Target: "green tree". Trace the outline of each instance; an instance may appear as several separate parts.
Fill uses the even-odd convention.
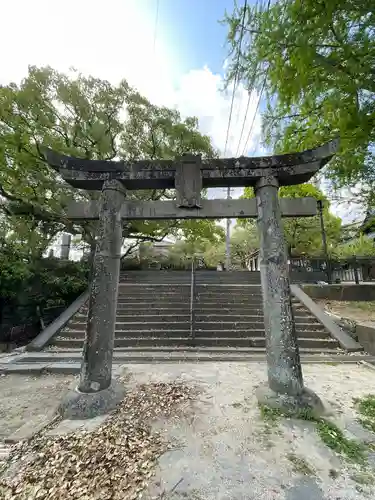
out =
[[[319,216],[309,217],[283,218],[283,222],[284,232],[290,255],[294,255],[299,256],[303,254],[311,256],[317,256],[322,254],[322,234]],[[312,184],[306,183],[301,185],[280,187],[279,194],[280,197],[294,198],[313,197],[323,202],[323,214],[327,238],[328,246],[331,252],[335,247],[340,239],[341,219],[333,215],[329,209],[329,202],[323,193]],[[244,197],[249,198],[254,197],[254,192],[252,188],[245,188]],[[239,223],[245,226],[254,222],[245,220]]]
[[[175,265],[183,267],[186,263],[190,262],[193,257],[199,257],[204,260],[205,264],[211,267],[214,267],[221,261],[220,256],[220,249],[222,249],[224,244],[225,234],[224,229],[220,226],[215,224],[212,229],[200,232],[192,231],[185,239],[177,241],[170,249],[169,254],[166,260]]]
[[[171,248],[167,260],[173,264],[182,266],[186,263],[191,261],[192,257],[197,256],[202,258],[206,266],[211,267],[215,267],[225,262],[225,253],[226,249],[225,242],[225,234],[223,228],[217,225],[215,234],[209,238],[203,238],[187,239],[176,242]],[[247,269],[249,265],[249,257],[259,246],[256,224],[249,221],[246,227],[236,226],[232,232],[230,241],[231,263],[232,267],[242,269]]]
[[[249,269],[250,257],[253,252],[259,248],[259,243],[257,227],[255,222],[251,220],[247,220],[245,227],[241,226],[236,226],[231,236],[230,244],[231,254],[231,266],[235,268],[244,269]]]
[[[132,161],[140,159],[173,159],[186,152],[208,156],[216,156],[208,137],[199,132],[197,119],[193,117],[182,119],[178,111],[154,105],[129,86],[125,79],[115,86],[106,81],[77,74],[69,76],[58,72],[49,67],[39,68],[30,66],[28,75],[19,85],[13,84],[0,87],[0,196],[3,200],[0,209],[6,216],[21,219],[23,226],[44,236],[45,244],[62,230],[75,234],[82,234],[83,239],[93,250],[95,246],[96,223],[73,224],[63,217],[63,208],[70,200],[89,200],[98,198],[99,193],[70,188],[45,162],[42,147],[46,146],[66,154],[92,159],[112,159]],[[199,234],[210,232],[214,226],[214,221],[135,221],[124,224],[124,237],[140,240],[161,240],[166,234],[187,234],[190,238],[195,230]],[[173,198],[174,192],[170,190],[128,192],[129,199],[155,200]]]
[[[370,238],[361,234],[359,237],[354,240],[338,246],[334,250],[333,255],[338,258],[362,257],[375,257],[375,246],[374,241]]]
[[[235,5],[232,13],[225,16],[230,54],[228,81],[233,80],[238,75],[248,88],[264,89],[268,104],[263,120],[265,142],[277,152],[286,153],[313,147],[338,136],[341,138],[341,149],[335,160],[329,163],[325,173],[333,182],[334,187],[361,187],[360,194],[363,202],[369,206],[375,206],[375,158],[374,151],[375,129],[375,19],[373,2],[369,0],[281,0],[268,7],[248,4],[244,18],[243,38],[239,60],[238,54],[244,7]]]

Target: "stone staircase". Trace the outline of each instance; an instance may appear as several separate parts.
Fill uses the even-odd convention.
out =
[[[130,349],[145,350],[175,351],[196,348],[214,352],[242,350],[249,352],[265,353],[265,337],[260,277],[258,272],[225,272],[197,271],[196,278],[195,324],[193,339],[191,335],[190,318],[190,272],[160,271],[138,272],[121,273],[119,289],[115,336],[115,350],[119,352]],[[293,298],[293,306],[300,352],[317,353],[334,353],[340,345],[302,304]],[[59,350],[82,349],[88,308],[84,306],[52,341],[49,349]]]

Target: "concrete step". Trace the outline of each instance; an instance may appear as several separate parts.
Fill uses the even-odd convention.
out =
[[[135,363],[140,364],[156,363],[207,362],[265,362],[265,353],[264,349],[258,348],[242,351],[238,349],[234,352],[227,348],[225,353],[215,352],[213,348],[202,350],[190,349],[186,348],[176,351],[175,347],[173,351],[149,350],[137,351],[135,347],[120,354],[119,350],[115,350],[114,357],[114,369],[123,364]],[[9,373],[29,374],[54,373],[62,373],[79,374],[81,367],[80,359],[74,357],[70,359],[66,358],[43,359],[27,362],[29,363],[10,364],[6,366],[0,366],[0,372]],[[334,350],[328,350],[323,356],[318,350],[310,349],[301,350],[301,359],[304,364],[309,363],[335,363],[354,364],[364,360],[375,359],[368,356],[358,355],[343,355]]]
[[[190,297],[185,297],[182,295],[171,295],[170,296],[158,295],[147,297],[140,297],[125,295],[118,297],[118,304],[126,303],[131,304],[136,304],[142,301],[142,303],[152,303],[160,305],[167,303],[168,304],[182,303],[186,302],[190,304]],[[262,301],[255,296],[244,297],[242,296],[232,296],[224,297],[208,296],[206,297],[198,297],[195,302],[196,304],[205,303],[212,303],[229,305],[233,304],[244,305],[248,304],[262,306]]]
[[[253,299],[245,300],[241,299],[235,300],[236,299],[224,300],[206,299],[204,300],[197,300],[195,303],[195,308],[204,307],[208,306],[212,307],[216,306],[217,309],[221,309],[222,307],[239,309],[240,308],[259,308],[263,310],[263,306],[261,302]]]
[[[224,289],[231,287],[240,286],[244,288],[251,287],[260,288],[260,282],[249,281],[236,283],[221,281],[205,280],[196,282],[196,287],[220,287]],[[150,281],[144,282],[138,282],[139,287],[146,286],[150,287],[155,286],[168,287],[168,286],[177,288],[178,287],[190,288],[191,284],[191,279],[188,280],[163,282],[162,280],[151,283]],[[131,283],[120,281],[119,286],[129,287]],[[136,285],[133,282],[132,285]]]
[[[126,289],[119,289],[118,296],[119,298],[128,297],[133,297],[141,299],[149,300],[156,296],[157,297],[162,297],[167,299],[170,297],[177,297],[190,298],[191,294],[190,287],[186,287],[185,289],[181,287],[179,290],[172,291],[168,290],[156,290],[158,289],[148,291],[140,290],[136,292],[134,291],[130,291]]]
[[[145,329],[150,330],[166,330],[166,334],[172,330],[189,330],[190,326],[190,322],[185,321],[165,322],[161,321],[157,322],[148,322],[141,321],[121,322],[116,321],[116,331],[143,330]],[[264,330],[264,321],[243,321],[239,320],[225,321],[203,321],[195,320],[195,330],[220,330],[235,331],[239,329],[242,330],[254,331],[259,329]],[[308,323],[297,323],[295,328],[299,331],[306,330],[310,330],[319,331],[325,328],[321,325],[312,325]]]
[[[119,283],[118,291],[121,293],[131,292],[137,294],[143,293],[147,294],[151,294],[155,292],[160,293],[191,293],[191,283],[178,285],[173,284],[163,285],[150,285],[146,284],[132,285],[123,283]],[[260,285],[214,285],[196,285],[194,290],[198,293],[216,293],[220,294],[233,293],[258,294],[262,294],[262,289]]]
[[[155,303],[154,301],[144,302],[138,302],[136,301],[132,302],[122,301],[117,303],[117,311],[125,309],[130,309],[136,311],[141,311],[153,309],[166,310],[176,310],[181,311],[185,310],[190,311],[190,301],[170,302],[166,301],[162,303]]]
[[[148,346],[162,346],[160,345],[174,346],[178,345],[183,346],[189,345],[210,346],[222,345],[220,346],[265,347],[265,337],[240,337],[236,338],[230,337],[200,337],[193,340],[187,335],[180,337],[145,337],[141,336],[127,337],[115,337],[115,347]],[[304,347],[322,349],[337,347],[336,342],[331,339],[309,338],[299,338],[298,343],[300,347]],[[73,338],[65,339],[57,338],[52,344],[58,347],[73,347],[77,348],[82,346],[83,339],[77,339]]]
[[[162,277],[157,279],[149,278],[144,278],[137,280],[129,280],[120,278],[119,283],[123,285],[137,284],[141,285],[142,284],[151,286],[162,285],[175,285],[173,286],[190,285],[191,283],[191,276],[178,279],[180,278],[173,279]],[[251,279],[243,278],[239,279],[233,278],[220,278],[200,277],[196,276],[196,285],[241,285],[260,285],[260,279]]]
[[[177,360],[202,359],[213,357],[218,360],[229,361],[243,357],[258,357],[260,361],[265,361],[265,349],[255,347],[249,348],[213,347],[181,347],[177,346],[172,348],[164,347],[156,347],[142,348],[138,347],[126,348],[116,348],[114,351],[114,363],[125,363],[138,360],[147,359],[163,361],[165,359],[172,358]],[[12,364],[13,367],[28,364],[29,368],[37,364],[42,364],[45,366],[52,363],[80,363],[82,356],[81,352],[77,350],[71,351],[62,351],[35,353],[30,353],[22,359]],[[302,349],[300,351],[302,360],[314,360],[320,362],[324,362],[326,358],[340,362],[356,362],[363,359],[374,359],[359,353],[357,354],[348,356],[335,349],[327,349],[324,355],[320,354],[316,349]]]
[[[175,313],[165,313],[156,309],[153,314],[140,314],[129,311],[117,312],[116,319],[118,323],[137,321],[150,324],[157,322],[186,322],[190,323],[190,313],[187,312],[179,314],[177,310]],[[232,310],[222,314],[212,312],[202,314],[202,311],[195,311],[195,320],[198,322],[220,322],[224,321],[235,322],[241,321],[254,322],[263,322],[263,314],[259,313],[249,314],[245,311],[238,310],[234,314]],[[295,315],[295,319],[296,325],[308,325],[315,329],[325,329],[313,316]],[[87,321],[87,316],[83,315],[75,315],[73,319],[69,324],[69,328],[79,329],[85,326]]]
[[[131,337],[154,337],[173,338],[187,336],[191,335],[190,325],[174,324],[173,328],[167,329],[162,326],[159,328],[154,327],[145,329],[136,329],[133,324],[131,329],[116,325],[115,338]],[[260,337],[265,336],[264,326],[261,324],[256,325],[252,328],[233,328],[227,329],[223,328],[219,328],[214,324],[208,324],[202,329],[198,324],[195,330],[195,337],[226,337],[235,339],[241,337]],[[307,330],[297,330],[297,338],[313,338],[332,339],[325,331],[311,329]],[[69,339],[71,338],[83,340],[85,337],[85,329],[65,329],[56,339]]]
[[[181,309],[186,309],[190,311],[190,300],[184,301],[164,301],[160,302],[154,301],[147,301],[141,302],[136,300],[131,302],[123,300],[125,301],[119,301],[117,305],[117,310],[131,308],[135,310],[163,309],[166,310]],[[226,302],[218,304],[216,301],[199,301],[195,303],[195,308],[198,309],[224,310],[228,311],[235,310],[244,310],[261,309],[263,312],[263,307],[261,303],[257,303],[247,302],[243,303],[237,301],[230,304]]]
[[[141,346],[133,346],[129,347],[118,347],[114,349],[114,357],[118,359],[124,356],[127,356],[132,353],[138,353],[153,352],[157,353],[192,352],[225,353],[251,353],[255,352],[264,353],[264,348],[248,347],[214,346],[209,347],[201,346],[148,346],[146,349]],[[19,357],[15,362],[42,362],[47,359],[52,360],[58,358],[65,359],[69,358],[82,360],[82,348],[70,348],[53,350],[51,346],[48,351],[36,352],[28,352],[23,358]],[[333,349],[327,349],[323,352],[330,354],[340,354],[343,356],[356,356],[369,357],[363,353],[347,354],[343,353],[340,349],[335,348]],[[315,353],[316,349],[302,348],[299,350],[303,354]]]
[[[129,273],[127,272],[120,272],[120,279],[123,281],[126,277],[126,281],[140,282],[141,280],[150,279],[150,283],[151,283],[169,278],[171,281],[183,279],[191,279],[191,270],[190,270],[178,271],[145,271],[144,273],[134,272]],[[229,272],[205,271],[197,270],[195,274],[196,278],[210,280],[232,280],[235,285],[237,280],[241,279],[244,281],[251,280],[255,281],[260,278],[260,272],[233,271]]]

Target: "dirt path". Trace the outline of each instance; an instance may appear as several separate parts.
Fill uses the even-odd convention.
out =
[[[0,440],[6,437],[18,429],[22,425],[29,420],[40,415],[44,415],[55,408],[64,393],[73,379],[73,377],[68,375],[45,375],[36,377],[20,375],[6,375],[0,377]]]
[[[282,423],[272,422],[267,424],[261,417],[255,396],[255,387],[266,382],[266,370],[264,363],[202,363],[141,366],[133,365],[131,369],[136,380],[141,383],[178,380],[200,386],[202,391],[196,403],[193,413],[186,417],[156,423],[156,428],[164,433],[166,439],[175,444],[174,449],[160,457],[158,471],[146,499],[163,498],[178,500],[225,500],[229,499],[264,500],[352,500],[371,498],[375,491],[372,486],[359,485],[353,478],[356,471],[356,465],[348,464],[328,448],[320,439],[312,423],[285,418]],[[356,365],[305,365],[304,370],[306,384],[334,407],[336,419],[349,435],[358,439],[368,438],[368,434],[356,423],[357,415],[353,407],[353,397],[360,397],[372,392],[375,385],[375,371]]]
[[[131,376],[126,383],[131,394],[140,392],[140,384],[166,384],[178,382],[196,389],[194,399],[188,411],[153,420],[152,429],[164,442],[169,443],[168,450],[159,455],[155,476],[149,478],[149,490],[143,492],[142,499],[195,500],[365,500],[375,497],[375,452],[370,456],[366,476],[358,463],[349,462],[325,445],[317,432],[315,423],[287,418],[267,421],[259,409],[254,390],[267,380],[265,363],[222,363],[145,364],[124,366],[118,371]],[[375,371],[361,365],[327,365],[317,364],[303,366],[305,383],[333,408],[335,422],[347,437],[358,442],[375,441],[375,435],[365,430],[359,423],[353,399],[375,392]],[[9,432],[33,414],[45,412],[56,404],[73,377],[60,376],[24,377],[18,375],[0,378],[0,399],[4,402],[0,425],[3,432]],[[120,422],[114,424],[119,433],[120,446],[113,454],[120,457],[124,454],[122,439],[129,439],[132,446],[138,446],[138,437],[134,442],[131,428],[133,418],[130,404],[129,409]],[[96,479],[104,462],[98,462],[93,475]],[[145,423],[150,415],[147,409],[139,413]],[[84,475],[81,470],[74,476],[78,483]],[[125,495],[113,498],[135,499],[141,497]],[[111,435],[107,437],[113,447],[117,442]],[[142,459],[139,466],[149,466],[149,461]],[[49,500],[54,497],[48,494],[41,497]],[[87,460],[87,447],[82,450]],[[61,467],[57,463],[56,478]],[[166,397],[158,403],[164,405]]]

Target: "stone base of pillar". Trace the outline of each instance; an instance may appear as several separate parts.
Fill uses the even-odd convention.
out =
[[[112,380],[111,384],[108,388],[98,392],[92,393],[88,393],[80,392],[77,387],[70,389],[61,402],[58,408],[58,413],[65,419],[77,420],[78,419],[87,419],[106,414],[115,409],[120,402],[124,399],[126,393],[126,389],[123,383]]]
[[[314,392],[307,388],[303,388],[299,394],[293,395],[273,392],[267,385],[259,387],[256,391],[256,396],[259,403],[278,410],[284,411],[289,415],[295,415],[298,419],[298,416],[309,415],[318,418],[330,412],[324,407],[324,406],[321,400]]]

